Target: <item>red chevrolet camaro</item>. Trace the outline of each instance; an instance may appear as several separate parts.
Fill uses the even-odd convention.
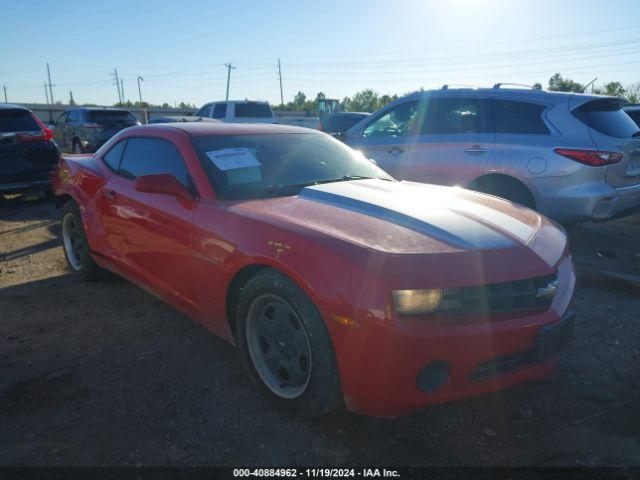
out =
[[[286,409],[317,417],[342,402],[351,410],[378,416],[395,416],[429,405],[484,393],[543,377],[553,370],[559,351],[572,335],[573,317],[568,309],[576,282],[565,235],[559,227],[533,211],[499,199],[461,189],[395,180],[359,153],[324,134],[308,129],[276,125],[186,123],[132,127],[118,134],[93,155],[68,156],[61,160],[53,179],[55,192],[63,204],[62,228],[64,249],[71,273],[88,280],[104,267],[138,284],[240,348],[251,376],[270,399]]]

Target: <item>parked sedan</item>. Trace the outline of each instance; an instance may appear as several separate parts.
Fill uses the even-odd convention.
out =
[[[534,90],[510,89],[497,85],[491,89],[447,89],[419,92],[401,98],[363,120],[348,131],[346,143],[364,153],[397,178],[446,185],[457,185],[501,197],[534,209],[559,221],[568,223],[604,220],[627,215],[640,209],[640,129],[622,109],[624,101],[618,98]]]
[[[8,104],[0,104],[0,196],[4,193],[18,193],[33,190],[50,190],[50,182],[49,178],[59,158],[59,152],[55,144],[52,140],[52,132],[28,109],[20,106]]]
[[[63,152],[84,153],[94,152],[110,138],[123,129],[138,124],[135,118],[128,110],[115,108],[104,108],[100,107],[88,108],[73,108],[60,115],[54,124],[54,137],[58,145]]]
[[[93,156],[63,158],[54,178],[55,192],[63,204],[62,231],[64,250],[71,273],[84,280],[95,276],[99,267],[120,273],[239,347],[251,376],[268,398],[285,409],[316,417],[344,401],[349,409],[371,415],[394,416],[428,405],[485,393],[546,376],[552,372],[559,351],[571,336],[573,316],[567,311],[576,281],[564,231],[533,211],[493,197],[461,189],[397,181],[360,154],[327,135],[309,129],[279,125],[178,123],[133,127],[115,136]]]

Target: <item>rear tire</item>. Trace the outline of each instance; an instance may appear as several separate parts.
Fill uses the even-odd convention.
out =
[[[291,280],[277,271],[269,269],[261,271],[248,281],[240,296],[237,312],[237,343],[250,376],[270,401],[280,408],[310,418],[320,416],[336,407],[342,400],[337,363],[331,339],[320,313],[306,294]]]
[[[76,139],[73,142],[72,150],[74,154],[83,154],[84,152],[80,141]]]
[[[516,180],[508,177],[504,178],[498,177],[487,177],[480,178],[472,183],[469,188],[476,191],[496,196],[510,201],[531,209],[536,211],[536,204],[532,194],[527,187]]]
[[[84,229],[79,208],[75,201],[70,200],[63,206],[61,224],[63,248],[68,265],[71,272],[74,276],[86,281],[94,280],[99,277],[100,269],[90,255],[89,246]]]

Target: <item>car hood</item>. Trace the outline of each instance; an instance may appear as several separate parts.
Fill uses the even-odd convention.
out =
[[[243,202],[234,206],[277,222],[290,223],[327,234],[374,251],[395,254],[412,254],[480,251],[538,247],[539,253],[546,256],[549,262],[556,262],[566,246],[566,238],[560,229],[533,211],[501,199],[460,188],[439,186],[403,181],[367,180],[336,182],[303,188],[298,196]],[[546,235],[542,242],[538,242],[542,230]]]

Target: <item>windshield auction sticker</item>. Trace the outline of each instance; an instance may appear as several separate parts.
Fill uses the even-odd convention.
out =
[[[260,167],[261,164],[250,150],[246,148],[227,148],[229,149],[224,149],[206,152],[207,155],[219,170],[224,171],[250,167]]]

